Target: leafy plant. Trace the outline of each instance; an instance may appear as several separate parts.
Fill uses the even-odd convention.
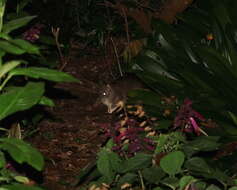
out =
[[[30,109],[36,105],[43,105],[52,106],[53,104],[52,100],[44,96],[45,90],[45,81],[62,82],[80,82],[77,79],[65,73],[43,67],[29,66],[32,64],[23,59],[22,55],[28,54],[38,56],[40,56],[40,51],[38,47],[23,39],[12,37],[13,32],[31,21],[36,16],[27,16],[18,18],[5,22],[3,18],[6,4],[6,0],[2,0],[0,3],[0,76],[0,123],[4,120],[8,120],[10,116],[16,116],[18,112]],[[1,184],[10,184],[5,186],[1,186],[1,188],[8,189],[41,189],[36,187],[26,187],[25,185],[15,184],[15,182],[26,184],[29,183],[29,179],[26,177],[18,175],[13,171],[11,172],[7,166],[8,162],[6,155],[7,152],[15,162],[21,164],[26,163],[39,171],[43,169],[44,162],[41,154],[36,150],[26,143],[19,139],[9,138],[0,138],[0,150],[1,148],[0,166]],[[25,6],[22,3],[21,8]],[[23,1],[26,3],[29,1]]]
[[[194,101],[194,105],[198,110],[202,110],[206,117],[210,117],[218,121],[223,130],[223,135],[236,135],[236,130],[233,126],[236,113],[236,89],[234,85],[237,79],[236,70],[236,41],[234,35],[236,30],[235,15],[232,9],[236,4],[232,1],[220,1],[214,2],[210,0],[207,3],[199,0],[198,8],[194,8],[179,16],[179,24],[173,25],[169,25],[159,21],[154,21],[154,33],[146,50],[135,59],[133,68],[139,68],[137,74],[149,85],[156,91],[160,93],[173,94],[182,99],[188,97]],[[221,18],[218,13],[223,13]]]
[[[147,47],[136,57],[131,65],[130,71],[134,72],[150,87],[151,91],[138,90],[129,94],[133,99],[141,98],[142,108],[137,115],[136,122],[130,122],[130,109],[125,120],[120,120],[120,127],[116,124],[112,126],[111,139],[98,155],[97,163],[84,174],[83,178],[92,173],[90,189],[98,188],[115,189],[137,188],[146,189],[191,189],[205,190],[216,189],[232,190],[236,188],[236,136],[236,116],[237,112],[236,101],[236,89],[235,84],[237,79],[236,70],[236,11],[237,3],[233,0],[218,1],[210,0],[206,1],[200,0],[191,8],[183,14],[178,16],[176,24],[170,25],[158,20],[153,20],[153,33],[147,41]],[[137,150],[130,155],[128,150],[134,139],[138,141],[136,129],[130,136],[128,131],[135,127],[140,128],[143,124],[145,115],[145,122],[152,121],[152,117],[156,116],[155,123],[150,122],[150,127],[156,132],[148,138],[155,144],[154,150],[142,149]],[[145,130],[140,131],[142,137],[146,136]],[[118,142],[122,144],[117,152]]]

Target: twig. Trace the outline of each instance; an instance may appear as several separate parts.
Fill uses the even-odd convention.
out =
[[[53,28],[52,26],[51,30],[53,35],[55,39],[55,41],[58,51],[61,63],[62,66],[58,69],[61,71],[64,69],[68,62],[67,61],[63,55],[63,54],[60,47],[59,38],[59,34],[60,28],[56,27],[58,28]]]
[[[112,37],[110,37],[110,39],[112,43],[113,47],[116,57],[116,58],[118,65],[119,70],[121,77],[123,77],[123,73],[121,67],[119,59],[119,55],[118,54],[117,49],[114,42]]]

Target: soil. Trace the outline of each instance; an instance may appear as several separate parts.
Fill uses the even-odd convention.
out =
[[[87,165],[95,162],[96,155],[102,144],[104,144],[106,140],[101,131],[101,124],[111,122],[111,115],[106,113],[106,108],[102,105],[95,106],[100,81],[109,80],[108,59],[105,63],[103,56],[94,55],[86,56],[84,58],[77,56],[77,49],[73,49],[71,53],[64,71],[79,79],[83,83],[58,83],[53,88],[53,97],[55,101],[55,107],[46,110],[50,117],[39,124],[37,134],[36,134],[28,140],[44,155],[46,164],[43,174],[42,186],[49,190],[70,190],[79,189],[79,187],[72,186],[78,182],[76,178],[82,169]]]

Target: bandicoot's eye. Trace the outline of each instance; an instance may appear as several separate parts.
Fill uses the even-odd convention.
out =
[[[102,94],[103,96],[107,95],[106,92],[103,92]]]

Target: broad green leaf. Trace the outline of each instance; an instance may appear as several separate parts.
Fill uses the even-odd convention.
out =
[[[0,120],[1,120],[9,115],[19,111],[22,111],[30,108],[34,105],[38,103],[42,96],[44,92],[44,83],[40,82],[37,83],[29,82],[26,86],[13,88],[9,91],[0,95],[0,103],[1,101],[0,108]]]
[[[0,40],[0,50],[2,50],[8,53],[19,55],[20,55],[26,52],[25,50],[17,46],[13,45],[14,44],[7,42],[9,41]]]
[[[55,70],[42,67],[30,67],[26,68],[17,68],[11,71],[9,74],[13,76],[20,75],[22,75],[38,79],[39,78],[41,78],[47,80],[58,82],[79,82],[79,80],[72,76],[66,73]]]
[[[10,185],[2,185],[2,188],[4,188],[4,190],[43,190],[43,189],[39,187],[26,185],[18,184],[14,184]]]
[[[186,154],[186,155],[190,156],[198,152],[205,151],[210,151],[217,150],[220,145],[220,143],[218,143],[219,137],[211,136],[202,136],[198,137],[194,140],[187,143],[183,145],[183,148]]]
[[[120,172],[124,173],[134,171],[140,170],[146,168],[150,166],[152,162],[151,163],[152,159],[152,156],[147,154],[139,153],[134,156],[135,157],[130,158],[123,163],[123,170]]]
[[[214,172],[212,168],[208,165],[204,159],[198,157],[194,157],[192,158],[187,161],[186,160],[185,166],[188,170],[193,172],[193,173],[197,175],[201,175],[205,177],[206,175],[206,177],[210,177],[213,173]]]
[[[142,174],[145,180],[146,179],[149,183],[154,184],[159,184],[162,178],[165,177],[166,174],[165,173],[160,167],[150,167],[148,168],[144,168],[146,169],[142,170]]]
[[[201,181],[197,181],[195,184],[195,187],[199,188],[197,189],[200,190],[206,190],[206,188],[207,184],[205,182]]]
[[[44,105],[52,107],[55,106],[54,102],[52,102],[54,101],[49,98],[44,96],[40,99],[39,103],[40,105]]]
[[[16,67],[21,64],[22,61],[16,60],[11,61],[7,62],[0,66],[0,78],[1,78],[11,70],[15,68]]]
[[[175,91],[175,92],[181,89],[183,85],[178,81],[170,78],[168,78],[159,74],[160,73],[155,73],[147,72],[146,70],[143,72],[137,72],[137,74],[142,80],[143,81],[152,89],[159,93],[163,92],[167,92],[168,91],[167,88],[168,87]]]
[[[26,52],[31,54],[35,54],[39,55],[40,53],[39,48],[36,46],[25,40],[21,39],[14,39],[12,40],[8,40],[8,41],[17,46],[21,48],[26,51]]]
[[[25,16],[27,17],[20,18],[13,20],[12,20],[8,22],[3,25],[3,32],[7,34],[14,30],[19,28],[25,25],[31,21],[33,19],[37,17],[35,16]]]
[[[119,160],[118,155],[113,152],[109,151],[110,150],[103,149],[101,150],[98,155],[97,166],[97,167],[99,171],[108,181],[110,183],[112,182],[115,176],[115,172],[114,168],[117,168],[117,166],[115,166],[112,164],[119,165],[120,159]]]
[[[221,171],[221,170],[217,168],[217,169],[214,170],[212,174],[213,175],[212,179],[213,178],[217,180],[223,184],[229,183],[228,182],[230,179],[228,175],[227,177],[227,174],[223,171]]]
[[[177,188],[179,184],[179,179],[175,177],[168,177],[164,179],[160,182],[163,184],[164,184],[174,190],[177,189]]]
[[[185,156],[183,152],[179,151],[174,151],[176,152],[172,152],[162,158],[160,162],[160,165],[163,170],[170,175],[172,175],[172,176],[176,174],[181,172],[181,168],[184,162]]]
[[[43,168],[44,164],[43,156],[34,148],[28,144],[23,141],[19,139],[13,138],[0,138],[0,148],[8,152],[15,161],[21,164],[21,163],[25,162],[30,165],[36,169],[40,171]]]
[[[185,189],[186,186],[191,184],[192,183],[196,181],[196,179],[192,176],[184,176],[180,179],[179,183],[179,187],[180,185],[179,190],[181,190]]]
[[[132,173],[127,173],[121,177],[118,182],[118,185],[117,185],[120,189],[122,185],[126,183],[133,184],[138,178],[138,174]]]

